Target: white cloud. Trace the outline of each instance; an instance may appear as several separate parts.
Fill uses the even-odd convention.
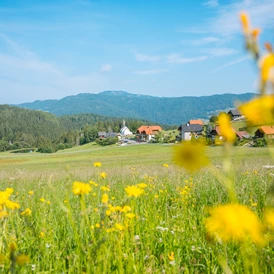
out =
[[[214,8],[218,6],[219,5],[218,0],[210,0],[202,4],[205,6],[210,8]]]
[[[238,51],[234,49],[230,48],[222,47],[219,47],[215,48],[209,49],[208,48],[207,53],[213,57],[225,56],[234,55],[238,53]]]
[[[193,45],[196,46],[200,46],[213,43],[220,43],[222,40],[221,39],[216,37],[209,36],[207,37],[203,37],[203,38],[191,41],[189,42]]]
[[[227,67],[243,62],[249,59],[246,55],[245,57],[240,58],[233,61],[227,63],[213,70],[212,72],[215,72]]]
[[[177,30],[182,32],[203,33],[208,33],[216,35],[222,37],[222,39],[240,34],[242,33],[241,25],[239,21],[239,15],[242,11],[246,11],[249,15],[251,19],[253,26],[265,29],[273,28],[274,22],[274,0],[260,0],[262,1],[254,0],[241,0],[239,1],[235,1],[228,4],[218,6],[216,9],[216,16],[207,20],[203,24],[188,28],[180,28]]]
[[[140,62],[156,62],[161,60],[161,57],[159,56],[152,55],[148,55],[142,54],[135,52],[135,59]]]
[[[202,56],[190,58],[187,58],[183,57],[179,54],[172,54],[167,56],[167,61],[168,63],[177,64],[183,64],[187,63],[198,62],[206,60],[209,57],[207,56]]]
[[[56,65],[52,63],[40,60],[40,58],[33,53],[26,51],[14,42],[15,41],[9,40],[14,43],[13,48],[10,44],[10,49],[14,54],[0,54],[0,84],[1,88],[0,103],[21,103],[19,102],[47,99],[61,98],[65,96],[86,92],[96,92],[110,88],[108,80],[102,74],[90,72],[83,75],[70,75],[61,69]],[[16,47],[16,51],[12,49]]]
[[[106,64],[101,67],[101,72],[108,72],[112,70],[112,66],[110,64]]]
[[[150,75],[157,74],[167,71],[166,69],[157,69],[153,70],[146,70],[136,71],[132,72],[135,74],[142,75]]]

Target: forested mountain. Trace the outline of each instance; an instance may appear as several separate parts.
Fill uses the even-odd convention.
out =
[[[91,113],[116,117],[129,117],[149,120],[157,123],[168,124],[181,124],[187,122],[189,119],[202,118],[206,119],[222,110],[233,108],[236,101],[247,101],[256,96],[252,93],[240,94],[229,94],[195,97],[175,97],[171,98],[165,97],[157,97],[132,94],[122,91],[107,91],[97,94],[91,94],[85,93],[74,96],[69,96],[59,100],[36,101],[32,103],[26,103],[18,105],[24,108],[44,110],[57,115],[84,113]]]
[[[28,148],[33,147],[46,150],[41,152],[52,152],[58,149],[68,148],[73,146],[90,142],[96,139],[99,131],[110,131],[119,132],[122,125],[122,119],[120,118],[102,116],[94,114],[85,114],[58,116],[38,110],[32,110],[6,105],[0,105],[0,151],[12,149]],[[127,126],[134,132],[142,125],[147,124],[152,124],[152,122],[128,118],[126,121]],[[171,127],[163,125],[164,128],[169,128]]]

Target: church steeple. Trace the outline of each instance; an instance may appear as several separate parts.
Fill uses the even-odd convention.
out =
[[[123,119],[123,127],[125,127],[125,119]]]

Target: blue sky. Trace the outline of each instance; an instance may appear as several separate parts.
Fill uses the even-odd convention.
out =
[[[253,62],[245,52],[238,12],[247,11],[252,19],[252,25],[264,29],[259,42],[269,41],[274,42],[274,0],[247,0],[239,1],[205,0],[198,1],[126,0],[49,0],[45,1],[31,0],[0,0],[0,104],[9,103],[17,103],[48,99],[57,99],[80,93],[98,93],[105,90],[123,90],[132,93],[167,97],[198,96],[227,93],[236,93],[255,92],[257,88],[257,69]]]

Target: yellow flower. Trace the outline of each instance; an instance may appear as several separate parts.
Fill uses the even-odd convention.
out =
[[[240,15],[240,20],[242,24],[244,32],[247,33],[249,29],[249,20],[248,15],[244,12],[243,11]]]
[[[255,213],[245,206],[238,204],[227,204],[225,205],[220,205],[216,207],[211,210],[211,216],[206,219],[205,224],[207,231],[209,235],[215,238],[224,242],[231,240],[238,242],[242,242],[250,240],[255,243],[261,245],[265,242],[262,235],[262,225],[259,219]]]
[[[92,189],[90,185],[85,183],[79,182],[74,182],[73,185],[72,190],[75,195],[81,195],[88,194]]]
[[[144,193],[144,190],[134,185],[130,186],[127,186],[125,189],[125,190],[127,194],[127,196],[132,197],[137,197]]]
[[[104,193],[102,196],[102,202],[103,204],[107,204],[109,199],[108,198],[108,194]]]
[[[121,212],[126,212],[124,213],[131,211],[131,207],[127,205],[125,206],[121,209]]]
[[[170,166],[167,164],[163,164],[163,167],[168,168]]]
[[[101,189],[103,191],[110,191],[110,188],[106,186],[102,186]]]
[[[106,215],[109,216],[111,215],[111,210],[106,210]]]
[[[184,141],[179,144],[180,145],[175,145],[174,148],[174,154],[173,158],[176,164],[183,167],[189,171],[195,171],[209,164],[209,160],[208,159],[205,155],[205,147],[203,144],[191,141]]]
[[[125,216],[130,219],[134,218],[135,216],[135,214],[131,213],[127,213]]]
[[[41,203],[42,202],[45,202],[45,199],[44,198],[40,198]]]
[[[101,225],[98,223],[96,223],[95,226],[96,228],[100,228]]]
[[[39,238],[43,238],[45,235],[46,234],[42,231],[41,231],[39,236],[41,237]]]
[[[114,232],[115,230],[115,228],[107,228],[106,231],[108,233]]]
[[[34,191],[29,191],[28,193],[29,195],[33,195],[34,193]]]
[[[122,224],[118,223],[116,223],[115,226],[116,229],[120,231],[123,231],[124,230],[124,226]]]
[[[220,135],[224,137],[227,142],[232,143],[235,141],[236,137],[235,130],[232,128],[230,118],[226,113],[221,113],[218,118],[218,122],[220,130]]]
[[[147,184],[143,183],[139,183],[141,184],[137,184],[138,187],[142,189],[146,188],[147,186]]]
[[[97,187],[98,185],[98,184],[90,180],[89,183],[94,186]]]
[[[47,204],[51,204],[51,202],[49,201],[47,201]]]
[[[239,109],[242,114],[246,117],[248,125],[250,126],[269,125],[273,124],[274,120],[274,95],[266,95],[255,98],[250,101],[239,106]]]
[[[21,215],[26,215],[27,216],[31,215],[32,211],[28,208],[26,210],[21,213]]]
[[[20,266],[21,266],[30,262],[30,260],[29,256],[25,255],[20,255],[16,257],[16,263]]]
[[[13,202],[9,200],[7,200],[5,204],[6,206],[7,207],[13,210],[15,209],[19,209],[20,207],[21,206],[17,203]]]
[[[175,260],[174,256],[174,252],[170,252],[172,253],[168,254],[168,258],[170,261],[174,261]]]
[[[272,229],[274,229],[274,209],[267,209],[264,214],[264,219],[267,225]]]
[[[262,58],[262,59],[260,63],[261,69],[261,79],[263,83],[264,83],[269,80],[270,74],[271,69],[274,69],[274,53],[271,52]]]
[[[0,219],[4,217],[8,216],[8,212],[6,211],[0,210]]]
[[[101,167],[102,166],[101,162],[94,162],[94,167]]]
[[[101,172],[100,175],[101,178],[104,179],[106,178],[107,174],[105,172]]]

